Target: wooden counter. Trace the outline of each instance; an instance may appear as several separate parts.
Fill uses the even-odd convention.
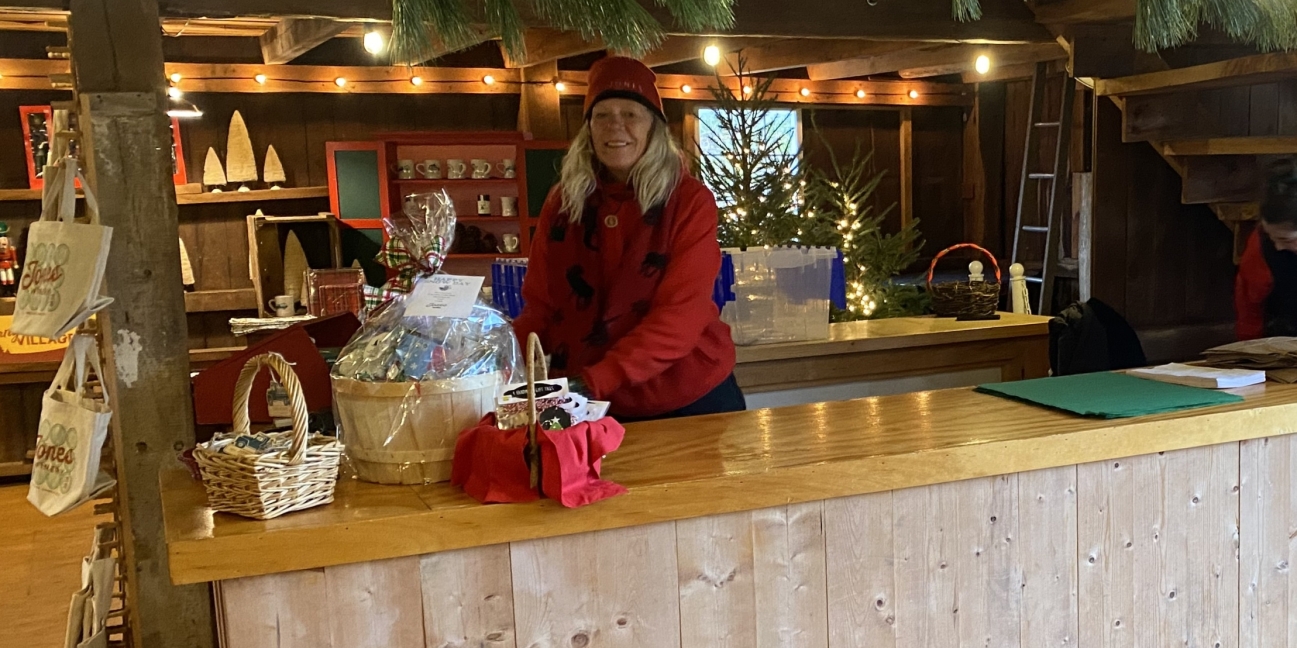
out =
[[[914,317],[832,324],[829,340],[739,347],[735,374],[753,409],[838,400],[1042,377],[1049,373],[1049,334],[1047,317],[1002,313],[999,320],[961,323],[952,318]]]

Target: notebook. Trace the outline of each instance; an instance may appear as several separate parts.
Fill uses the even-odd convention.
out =
[[[975,388],[978,392],[990,394],[1086,416],[1102,418],[1123,418],[1242,402],[1244,398],[1229,393],[1146,380],[1121,373],[1093,373],[986,385]]]
[[[1262,370],[1234,369],[1224,369],[1173,363],[1159,366],[1129,370],[1130,374],[1141,378],[1163,382],[1210,389],[1227,389],[1243,387],[1266,382],[1266,372]]]

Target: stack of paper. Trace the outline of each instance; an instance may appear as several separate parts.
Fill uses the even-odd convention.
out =
[[[1234,343],[1207,350],[1204,354],[1205,359],[1201,364],[1214,367],[1267,370],[1267,379],[1283,383],[1297,383],[1297,337],[1274,337],[1263,339],[1251,340]]]
[[[1226,389],[1243,387],[1266,382],[1266,372],[1259,370],[1235,369],[1223,369],[1174,363],[1160,366],[1130,370],[1130,374],[1141,378],[1182,385],[1212,389]]]

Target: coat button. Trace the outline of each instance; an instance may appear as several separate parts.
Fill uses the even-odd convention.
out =
[[[618,218],[615,214],[611,214],[606,216],[604,221],[606,226],[609,228],[614,228],[618,226],[619,222]]]

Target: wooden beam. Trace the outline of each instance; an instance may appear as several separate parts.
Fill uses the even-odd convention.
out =
[[[259,42],[264,63],[273,65],[284,64],[291,61],[340,34],[348,28],[347,23],[329,19],[315,18],[285,18],[259,36]]]
[[[996,82],[1029,79],[1033,76],[1035,69],[1035,63],[994,66],[984,75],[979,74],[975,71],[964,71],[961,76],[962,81],[967,84]],[[1062,60],[1050,62],[1048,69],[1050,75],[1063,74],[1066,70]]]
[[[1120,24],[1116,25],[1069,25],[1065,33],[1069,48],[1069,67],[1074,77],[1112,78],[1131,75],[1136,72],[1135,64],[1139,53],[1134,46],[1132,25]]]
[[[899,174],[900,188],[899,209],[902,228],[908,226],[913,220],[913,189],[913,127],[912,110],[909,106],[901,109],[900,119],[899,142],[900,170]]]
[[[740,56],[744,61],[746,73],[761,74],[789,69],[883,55],[922,46],[921,43],[901,41],[872,41],[856,39],[765,39],[757,44],[748,46],[726,57],[726,63],[719,67],[723,73],[732,74],[738,69]]]
[[[1101,96],[1133,96],[1164,93],[1176,91],[1197,90],[1259,84],[1290,79],[1297,74],[1297,53],[1275,53],[1252,56],[1195,66],[1110,79],[1101,79],[1096,83],[1095,92]]]
[[[991,58],[994,65],[1010,65],[1056,59],[1065,57],[1065,52],[1055,42],[1035,45],[924,45],[880,55],[808,67],[808,77],[814,80],[840,79],[890,73],[904,70],[915,76],[910,78],[958,73],[972,69],[977,57],[984,54]]]
[[[881,2],[873,6],[865,2],[843,2],[839,0],[804,0],[797,2],[782,0],[746,0],[735,5],[735,26],[723,35],[799,38],[867,38],[951,42],[966,41],[1012,43],[1045,42],[1053,38],[1021,0],[982,0],[983,18],[977,21],[963,22],[953,20],[949,0],[909,0],[905,2]],[[308,16],[361,20],[391,21],[391,0],[277,0],[270,4],[263,0],[161,0],[163,15],[182,17]],[[689,32],[675,24],[668,13],[654,3],[644,1],[645,8],[669,28],[670,33],[684,35],[709,35]],[[530,15],[523,15],[525,24],[541,24]]]
[[[979,94],[967,116],[964,124],[962,186],[963,209],[964,223],[963,240],[985,245],[986,237],[986,174],[981,147],[981,100]]]
[[[649,67],[659,67],[702,58],[704,49],[709,45],[717,45],[721,50],[723,55],[727,55],[754,44],[759,44],[770,39],[702,36],[668,36],[658,47],[638,58]]]
[[[541,28],[527,29],[524,34],[525,56],[519,59],[513,59],[506,50],[502,41],[499,46],[507,68],[524,68],[604,49],[605,47],[600,40],[588,41],[578,32]]]
[[[793,104],[830,104],[908,106],[940,105],[951,106],[967,106],[973,103],[973,90],[971,86],[960,84],[947,84],[918,81],[811,81],[775,78],[769,88],[769,95],[776,101]],[[715,76],[657,74],[659,94],[665,99],[713,101],[712,88],[716,87],[717,80]],[[570,96],[585,96],[588,73],[579,71],[561,71],[558,76],[565,84],[564,94]],[[721,82],[733,92],[741,92],[736,77],[722,77]],[[857,96],[858,90],[867,93],[863,99]],[[803,87],[810,92],[806,95],[800,94]],[[690,86],[690,93],[683,92],[684,86]],[[912,90],[918,94],[917,98],[909,95]]]
[[[560,102],[560,93],[551,82],[559,78],[559,74],[556,60],[521,69],[522,82],[518,124],[518,131],[531,133],[535,139],[564,140],[568,138],[562,117]]]
[[[1222,110],[1223,102],[1229,97],[1223,97],[1220,90],[1209,90],[1200,92],[1187,92],[1163,95],[1141,95],[1122,99],[1123,112],[1124,142],[1156,141],[1227,137],[1246,135],[1249,125],[1247,121],[1235,118],[1232,110]]]
[[[1012,67],[1020,65],[1033,65],[1038,62],[1060,60],[1066,57],[1065,50],[1056,44],[1042,44],[1038,45],[1006,46],[956,46],[952,48],[950,62],[945,64],[935,64],[928,67],[922,67],[902,69],[898,73],[901,78],[907,79],[924,78],[954,74],[975,73],[974,65],[978,56],[984,54],[992,60],[992,69],[999,67]]]
[[[69,41],[73,50],[80,95],[79,123],[89,182],[97,193],[101,222],[115,231],[104,277],[105,292],[115,300],[98,317],[106,362],[102,383],[112,398],[112,427],[124,539],[122,545],[132,632],[137,646],[211,648],[215,645],[212,601],[209,586],[172,586],[160,498],[159,473],[177,464],[176,452],[195,443],[190,387],[185,308],[181,283],[176,199],[172,176],[171,144],[157,0],[71,0]]]
[[[1248,202],[1246,203],[1217,203],[1212,205],[1213,210],[1219,219],[1226,222],[1248,222],[1260,220],[1260,204],[1256,202]]]
[[[1029,2],[1037,20],[1042,23],[1054,24],[1061,23],[1111,22],[1132,21],[1136,15],[1136,0],[1062,0],[1055,2]]]
[[[1181,158],[1183,166],[1182,202],[1186,204],[1208,204],[1220,202],[1247,202],[1257,200],[1262,181],[1261,169],[1256,156],[1200,156]]]
[[[1092,192],[1092,208],[1089,241],[1083,241],[1082,246],[1090,249],[1089,275],[1091,296],[1103,301],[1120,313],[1126,313],[1128,277],[1128,231],[1133,169],[1131,163],[1132,157],[1122,139],[1122,115],[1119,106],[1096,97],[1094,105]]]
[[[1233,155],[1286,155],[1297,154],[1297,136],[1274,136],[1252,137],[1209,138],[1190,140],[1179,140],[1164,142],[1160,144],[1162,154],[1166,156]]]

